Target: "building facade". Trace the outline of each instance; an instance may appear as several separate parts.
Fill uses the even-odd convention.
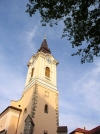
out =
[[[25,87],[22,93],[22,96],[20,100],[16,101],[12,100],[10,106],[5,109],[0,115],[0,133],[3,134],[51,134],[55,134],[60,132],[57,132],[57,128],[59,125],[59,119],[58,100],[58,95],[59,93],[57,87],[57,68],[58,62],[51,54],[51,52],[48,46],[46,39],[45,38],[43,42],[42,43],[40,48],[35,55],[33,55],[27,65],[28,66],[28,70],[26,80]],[[66,130],[67,132],[67,128],[66,126]]]

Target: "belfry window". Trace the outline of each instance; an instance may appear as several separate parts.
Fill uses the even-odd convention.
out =
[[[48,107],[47,103],[44,107],[44,112],[47,113],[48,113]]]
[[[45,69],[45,76],[50,77],[50,69],[51,68],[47,67]]]
[[[31,75],[32,78],[34,73],[34,68],[32,68]]]

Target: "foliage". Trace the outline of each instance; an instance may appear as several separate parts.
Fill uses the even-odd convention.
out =
[[[100,4],[99,0],[29,0],[29,4],[27,4],[27,11],[25,11],[29,13],[30,17],[38,11],[40,13],[41,17],[41,22],[44,27],[48,22],[51,27],[55,24],[57,25],[59,21],[63,20],[64,26],[62,38],[67,36],[71,43],[73,48],[76,46],[77,48],[78,46],[78,50],[76,53],[72,54],[72,56],[76,55],[80,55],[81,57],[81,63],[88,62],[92,62],[94,56],[99,56],[100,52]],[[86,41],[86,45],[84,49],[83,44],[82,46],[83,41]]]

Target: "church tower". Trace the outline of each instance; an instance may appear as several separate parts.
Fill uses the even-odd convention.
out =
[[[46,39],[44,39],[40,47],[40,48],[35,55],[32,56],[27,65],[28,66],[28,70],[26,80],[25,86],[24,90],[22,94],[22,98],[20,100],[16,101],[11,101],[11,106],[22,110],[19,115],[18,123],[17,127],[16,134],[56,134],[57,132],[57,126],[59,125],[58,104],[58,99],[57,80],[57,65],[58,63],[52,55],[47,43]]]

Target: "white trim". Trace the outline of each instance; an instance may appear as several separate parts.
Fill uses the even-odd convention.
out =
[[[21,93],[23,94],[35,83],[39,83],[48,88],[49,86],[49,89],[53,91],[58,92],[58,91],[57,87],[52,84],[50,84],[46,82],[42,79],[38,78],[36,78],[31,81],[33,82],[31,82],[25,87],[23,92]]]

